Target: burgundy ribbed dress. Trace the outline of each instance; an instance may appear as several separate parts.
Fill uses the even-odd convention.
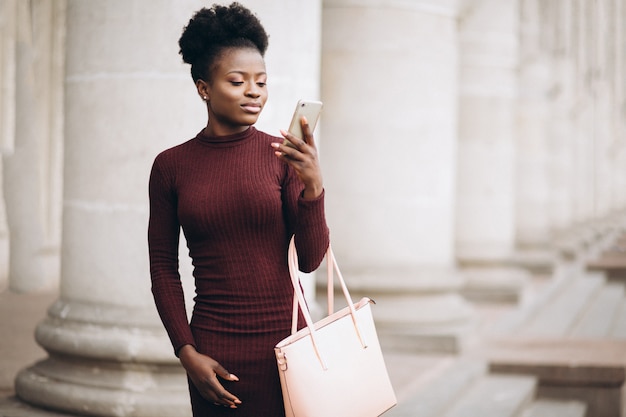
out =
[[[202,131],[195,138],[161,153],[155,159],[150,178],[150,217],[148,233],[152,290],[158,311],[176,352],[185,344],[190,344],[218,361],[230,372],[238,376],[239,382],[221,382],[244,403],[234,410],[214,405],[202,399],[194,387],[190,387],[194,416],[281,417],[284,413],[273,346],[290,333],[293,292],[287,265],[287,251],[290,238],[295,234],[301,270],[312,271],[321,263],[328,245],[328,230],[325,219],[323,194],[315,200],[305,200],[301,197],[303,186],[291,168],[276,157],[269,143],[282,140],[249,127],[244,133],[222,137],[209,137]],[[178,245],[181,226],[185,235],[194,267],[196,294],[192,321],[188,324],[178,269]]]

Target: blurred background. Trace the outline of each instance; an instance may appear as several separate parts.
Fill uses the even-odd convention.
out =
[[[325,181],[327,214],[335,253],[355,298],[363,294],[375,298],[378,330],[399,401],[390,416],[511,416],[616,417],[625,415],[623,398],[626,358],[626,238],[626,0],[246,0],[241,2],[257,14],[271,37],[266,59],[270,98],[257,127],[273,135],[288,126],[296,101],[302,98],[323,100],[324,110],[316,133]],[[196,0],[0,0],[0,413],[1,417],[71,415],[116,416],[189,416],[186,382],[158,318],[150,294],[146,232],[148,214],[147,183],[152,161],[159,152],[195,136],[206,125],[206,110],[178,53],[177,38],[194,11],[213,3]],[[194,292],[185,245],[181,245],[181,268],[189,306]],[[306,288],[323,311],[324,285],[314,275],[307,278]]]

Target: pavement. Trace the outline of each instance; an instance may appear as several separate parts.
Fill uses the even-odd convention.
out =
[[[20,370],[46,357],[46,352],[36,344],[34,334],[36,326],[46,315],[47,309],[59,295],[55,292],[48,292],[29,294],[18,294],[5,290],[0,293],[0,417],[66,417],[66,415],[40,411],[23,404],[16,399],[13,387],[13,381]]]
[[[34,336],[35,327],[46,315],[46,310],[57,297],[57,292],[51,292],[32,294],[16,294],[6,290],[0,293],[0,397],[5,397],[13,393],[13,381],[18,371],[26,366],[31,364],[38,360],[46,357],[46,352],[36,344]]]
[[[46,357],[46,352],[36,344],[34,334],[37,324],[45,318],[47,309],[58,297],[57,292],[48,292],[32,294],[17,294],[6,290],[0,293],[0,417],[72,417],[69,415],[33,408],[19,401],[15,396],[13,385],[15,377],[19,371]],[[454,363],[454,357],[449,355],[429,355],[394,352],[383,350],[390,377],[400,403],[411,396],[419,387],[443,369]],[[393,416],[393,410],[385,415]]]

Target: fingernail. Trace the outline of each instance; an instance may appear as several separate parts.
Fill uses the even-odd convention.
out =
[[[272,143],[271,144],[272,147],[277,149],[278,147],[279,149],[280,144],[278,143],[274,143],[276,142]]]
[[[236,375],[232,374],[230,374],[230,379],[235,381],[239,381],[239,379]]]

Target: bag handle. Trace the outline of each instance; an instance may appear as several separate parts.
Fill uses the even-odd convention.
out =
[[[300,285],[298,259],[295,244],[295,238],[292,237],[289,247],[288,256],[289,271],[294,289],[294,296],[292,318],[292,334],[296,333],[297,329],[298,315],[298,307],[302,311],[306,324],[310,334],[314,350],[323,369],[327,369],[319,352],[316,341],[316,330],[308,308],[306,308],[306,301]],[[356,310],[344,279],[339,268],[330,243],[326,254],[328,281],[327,280],[328,316],[334,312],[334,291],[333,287],[334,279],[334,271],[336,271],[338,279],[348,306],[357,336],[363,348],[367,348],[367,345],[358,327],[356,316]]]

